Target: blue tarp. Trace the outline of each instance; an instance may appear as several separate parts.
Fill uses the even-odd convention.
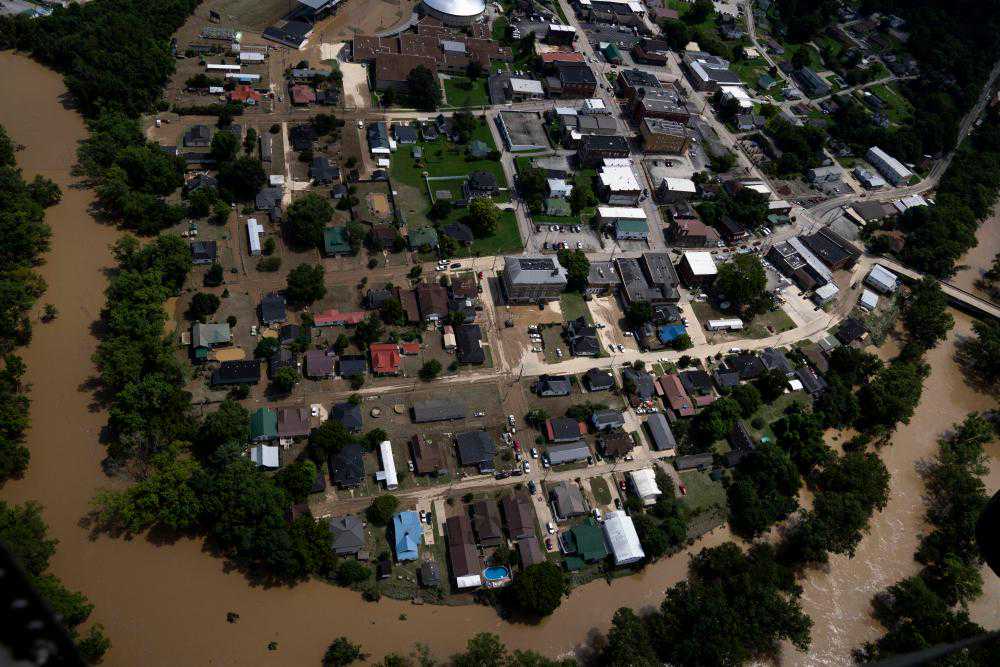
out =
[[[685,325],[677,324],[659,326],[658,335],[661,342],[665,344],[673,341],[682,335],[686,334],[686,330]]]

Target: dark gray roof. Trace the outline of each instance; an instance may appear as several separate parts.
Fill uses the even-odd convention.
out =
[[[263,297],[260,304],[260,317],[262,322],[266,324],[281,322],[285,322],[286,316],[285,297],[279,294],[271,293]]]
[[[541,375],[534,387],[535,391],[541,396],[561,396],[570,395],[572,388],[571,382],[568,377],[562,376],[557,376]]]
[[[645,422],[650,435],[652,439],[652,443],[655,450],[660,451],[675,449],[677,445],[676,440],[669,425],[668,421],[663,413],[654,413],[649,416]]]
[[[457,349],[456,350],[456,355],[459,362],[464,363],[481,364],[485,362],[485,352],[482,346],[482,333],[480,325],[470,324],[465,324],[456,328],[455,332]]]
[[[430,400],[416,403],[412,406],[413,418],[415,422],[420,423],[463,419],[466,414],[466,409],[463,404],[450,400]]]
[[[795,375],[802,383],[805,390],[812,395],[817,395],[826,390],[827,386],[825,379],[818,375],[810,368],[803,367],[795,370]]]
[[[714,373],[714,378],[717,385],[720,389],[730,388],[738,385],[740,381],[740,375],[737,371],[719,370]]]
[[[580,423],[575,419],[567,417],[549,419],[547,426],[547,432],[550,440],[554,442],[569,441],[573,441],[579,439],[581,434],[580,427]]]
[[[611,428],[623,426],[625,422],[623,414],[618,410],[607,409],[605,410],[597,410],[591,416],[591,422],[597,430],[603,430]]]
[[[344,402],[333,405],[328,418],[339,421],[344,427],[353,432],[361,431],[363,424],[362,412],[360,406],[348,402]]]
[[[594,368],[590,368],[585,374],[585,378],[588,388],[592,391],[597,391],[606,390],[612,388],[615,384],[613,375],[606,371]]]
[[[533,285],[544,284],[567,285],[567,276],[566,271],[554,256],[508,256],[504,258],[504,271],[508,280],[513,285],[526,284]]]
[[[334,552],[338,555],[355,554],[364,548],[365,542],[364,526],[362,521],[357,515],[349,515],[341,517],[334,517],[329,520],[329,528],[331,535],[331,545]]]
[[[364,375],[367,369],[367,363],[364,357],[340,357],[338,364],[338,368],[339,374],[343,377],[350,377],[360,375]]]
[[[252,360],[224,361],[220,365],[214,372],[212,376],[212,385],[252,384],[257,384],[260,379],[260,361],[256,359]]]
[[[777,370],[786,373],[790,373],[793,369],[792,364],[787,358],[782,350],[774,348],[767,348],[761,352],[761,361],[768,370]]]
[[[702,370],[688,370],[679,373],[680,380],[686,392],[690,394],[704,394],[711,393],[712,389],[712,380],[710,375],[706,372]]]
[[[637,371],[631,368],[627,367],[622,370],[623,379],[630,379],[635,383],[636,389],[636,395],[643,400],[649,400],[656,394],[654,382],[652,376],[648,373],[644,371]]]
[[[573,442],[549,445],[547,448],[547,455],[551,465],[558,465],[583,460],[591,454],[587,443],[581,440]]]
[[[351,487],[359,485],[364,477],[363,449],[359,443],[351,442],[346,445],[338,452],[330,457],[328,463],[331,483],[344,487]]]
[[[758,377],[766,370],[762,361],[754,355],[748,354],[726,356],[725,361],[727,367],[739,373],[741,379],[752,379]]]
[[[679,470],[685,470],[712,466],[714,458],[712,452],[696,454],[676,457],[675,461],[675,467]]]
[[[487,432],[479,430],[456,434],[456,441],[461,465],[472,465],[491,464],[496,451],[496,445],[492,438]]]

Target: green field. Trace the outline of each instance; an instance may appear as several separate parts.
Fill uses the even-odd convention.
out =
[[[444,90],[446,99],[445,108],[452,107],[481,107],[489,104],[489,99],[486,78],[482,77],[476,80],[472,80],[466,77],[453,76],[444,80]]]
[[[743,333],[743,337],[759,339],[764,338],[793,329],[795,325],[791,318],[782,310],[778,309],[770,312],[755,316]],[[773,332],[768,330],[769,325],[773,330]]]
[[[455,144],[442,137],[432,142],[419,142],[415,145],[423,149],[423,158],[419,164],[412,156],[413,146],[402,146],[392,160],[390,171],[393,179],[418,188],[426,192],[423,174],[425,170],[429,176],[464,176],[476,171],[488,171],[494,174],[502,188],[507,186],[501,163],[487,159],[472,159],[467,156],[465,146]],[[486,124],[481,122],[473,133],[472,140],[481,140],[492,150],[496,150],[496,145]]]
[[[602,505],[609,505],[612,501],[612,496],[607,483],[602,477],[594,477],[590,479],[590,489],[596,501]]]
[[[589,322],[593,322],[589,309],[581,294],[577,292],[565,292],[560,297],[560,306],[564,321],[568,322],[576,319],[582,316]]]
[[[693,470],[679,473],[680,477],[686,488],[687,493],[681,497],[683,503],[689,514],[697,514],[716,506],[726,507],[726,493],[722,484],[710,479],[708,472]]]
[[[788,407],[795,405],[805,408],[809,406],[811,402],[809,397],[804,391],[781,394],[773,403],[764,405],[749,419],[744,421],[751,436],[758,440],[766,436],[770,441],[774,441],[774,435],[770,425],[780,418]],[[763,423],[763,427],[758,429],[751,423],[759,418]]]
[[[885,110],[888,117],[891,122],[897,124],[907,124],[912,121],[913,107],[908,100],[903,97],[895,88],[888,84],[879,84],[868,89],[869,92],[876,95],[885,102]]]

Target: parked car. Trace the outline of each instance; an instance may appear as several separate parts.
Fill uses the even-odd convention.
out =
[[[614,498],[614,503],[617,510],[621,510],[622,508],[622,503],[620,499],[618,498]]]
[[[536,459],[539,457],[539,453],[537,448],[533,447],[530,451],[532,459]]]
[[[526,459],[522,464],[525,473],[530,473],[530,464]]]
[[[547,537],[545,539],[546,550],[551,550],[552,548],[552,542],[551,538]]]
[[[528,491],[533,495],[536,491],[537,487],[534,481],[533,480],[529,480],[527,484]]]
[[[557,531],[556,530],[555,524],[551,521],[549,521],[546,527],[549,534],[553,534]]]
[[[483,411],[476,411],[474,414],[475,417],[484,417],[486,413]]]

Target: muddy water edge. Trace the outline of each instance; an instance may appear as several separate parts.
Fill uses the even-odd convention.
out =
[[[23,351],[32,388],[31,429],[27,437],[33,460],[25,479],[7,484],[1,496],[12,503],[35,499],[45,505],[44,515],[59,546],[51,568],[66,584],[85,593],[96,606],[92,619],[104,623],[114,644],[106,665],[289,664],[318,664],[328,641],[345,634],[377,658],[388,651],[409,652],[417,641],[425,643],[440,657],[461,649],[469,635],[483,631],[497,632],[512,648],[531,648],[554,656],[570,652],[595,630],[605,631],[615,608],[626,604],[638,607],[658,604],[665,589],[685,575],[687,555],[659,562],[640,576],[616,580],[611,587],[602,581],[579,588],[551,619],[536,627],[512,625],[500,620],[492,609],[479,606],[418,606],[387,600],[371,605],[352,592],[313,581],[293,588],[251,588],[242,576],[224,572],[222,562],[203,552],[198,540],[158,546],[142,538],[129,541],[101,538],[92,542],[79,522],[96,490],[118,484],[101,473],[103,451],[97,439],[106,415],[91,410],[90,395],[82,386],[95,375],[91,357],[97,343],[90,332],[104,302],[105,270],[112,264],[109,249],[119,232],[94,220],[88,213],[93,193],[79,187],[71,173],[77,142],[86,135],[82,118],[62,104],[65,89],[59,75],[22,56],[0,52],[0,100],[0,120],[14,140],[27,148],[16,155],[27,179],[41,173],[62,186],[63,201],[48,211],[47,220],[53,229],[52,247],[41,270],[50,287],[43,300],[57,305],[60,315],[53,323],[37,326],[32,344]],[[723,542],[729,534],[721,528],[701,541],[706,547]],[[226,623],[229,610],[241,614],[238,624]],[[276,654],[266,651],[269,641],[279,642]]]

